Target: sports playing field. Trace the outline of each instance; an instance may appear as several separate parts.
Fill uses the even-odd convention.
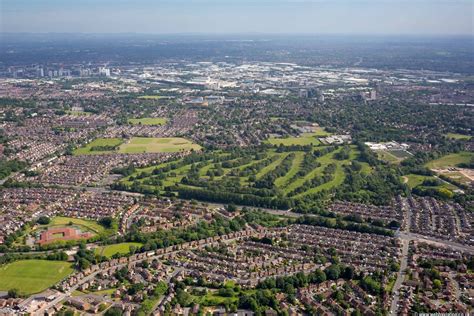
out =
[[[71,263],[58,261],[38,260],[21,260],[0,266],[0,291],[7,291],[14,288],[19,290],[21,293],[26,295],[40,292],[50,287],[60,281],[67,276],[73,271]]]
[[[143,96],[140,96],[137,98],[142,99],[159,99],[164,98],[163,96],[155,95],[147,95]]]
[[[134,137],[124,143],[124,140],[117,138],[111,138],[107,139],[103,138],[99,138],[95,140],[83,147],[79,148],[74,151],[74,155],[92,155],[114,153],[149,153],[172,152],[177,152],[185,150],[200,150],[201,146],[192,142],[192,141],[182,138],[175,137],[165,138]],[[117,146],[117,149],[113,150],[92,150],[93,148],[102,147],[105,146]]]
[[[272,137],[267,140],[267,142],[273,145],[279,145],[281,144],[285,146],[298,145],[311,145],[315,146],[320,144],[319,137],[325,137],[331,134],[319,127],[315,132],[311,133],[303,133],[297,137],[277,138]]]
[[[140,243],[133,242],[129,242],[127,243],[123,243],[108,245],[101,247],[97,248],[95,252],[100,255],[105,256],[109,258],[113,256],[113,255],[117,253],[122,254],[128,254],[130,251],[130,246],[136,246],[134,247],[139,248],[143,245]]]
[[[100,233],[104,231],[105,230],[103,226],[99,225],[96,221],[80,219],[67,217],[58,216],[51,219],[51,222],[47,225],[45,226],[51,227],[66,226],[70,224],[71,223],[75,225],[75,226],[79,226],[85,231],[91,231],[96,233]]]
[[[119,152],[124,153],[148,153],[171,152],[177,152],[185,150],[200,150],[202,146],[195,144],[188,140],[183,138],[155,138],[133,137],[130,141],[120,146]]]
[[[147,117],[149,118],[140,118],[128,119],[128,122],[134,125],[162,125],[166,124],[167,120],[166,118],[151,118]]]
[[[102,151],[98,150],[93,150],[91,149],[95,147],[108,146],[116,146],[120,145],[123,141],[122,139],[118,138],[98,138],[84,146],[76,149],[73,153],[75,155],[94,155],[107,153],[111,152],[107,150]]]

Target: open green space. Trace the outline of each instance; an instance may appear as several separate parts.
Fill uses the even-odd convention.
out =
[[[450,154],[442,157],[438,159],[426,163],[426,167],[427,167],[431,169],[442,169],[456,167],[458,164],[463,163],[469,163],[474,156],[474,152],[460,152],[458,153]]]
[[[408,184],[407,185],[411,188],[417,187],[417,186],[422,184],[424,180],[430,180],[434,178],[431,176],[427,176],[412,174],[407,174],[409,175],[405,175],[404,178],[406,180],[402,181]]]
[[[389,163],[398,164],[403,160],[412,156],[411,155],[410,153],[404,150],[377,150],[376,153],[378,158]]]
[[[428,176],[413,174],[409,174],[404,176],[405,181],[410,188],[412,189],[416,187],[421,186],[425,180],[433,180],[438,179],[432,176]],[[445,188],[451,190],[457,189],[457,187],[445,181],[441,180],[440,179],[441,185],[432,187],[435,188]]]
[[[360,154],[355,146],[336,147],[319,145],[308,151],[272,148],[247,149],[236,152],[217,151],[183,158],[176,161],[160,164],[156,166],[138,169],[130,176],[123,178],[118,185],[119,189],[154,194],[173,194],[185,198],[194,198],[204,200],[208,197],[214,202],[218,202],[213,194],[222,195],[222,201],[234,198],[235,204],[250,204],[252,199],[256,200],[255,205],[269,205],[278,199],[285,199],[287,204],[289,198],[296,199],[325,190],[330,190],[339,186],[343,183],[346,177],[346,168],[351,166],[352,162],[358,158]],[[366,162],[359,162],[359,172],[367,174],[373,171]],[[317,151],[318,155],[314,155],[313,150]],[[337,156],[344,153],[343,157]]]
[[[74,151],[74,155],[88,155],[105,154],[114,152],[121,153],[149,153],[172,152],[177,152],[187,150],[200,150],[201,146],[183,138],[174,137],[166,138],[134,137],[127,141],[117,138],[110,138],[106,139],[102,138],[97,139],[86,145]]]
[[[121,254],[121,255],[130,253],[130,246],[133,246],[137,248],[139,248],[143,245],[141,243],[133,242],[127,242],[125,243],[113,244],[100,247],[95,250],[96,253],[109,258],[116,254]]]
[[[330,134],[322,129],[312,133],[303,133],[296,137],[278,138],[272,137],[267,140],[267,142],[273,145],[279,145],[281,144],[285,146],[298,145],[311,145],[315,146],[320,144],[320,142],[317,138],[327,136]]]
[[[436,172],[437,174],[445,176],[454,181],[451,181],[458,184],[468,185],[472,182],[472,170],[458,168],[458,164],[468,164],[474,160],[474,152],[460,152],[458,153],[446,155],[438,159],[429,162],[425,164],[426,167]]]
[[[92,114],[93,113],[82,111],[77,111],[67,110],[66,113],[70,115],[79,116],[87,116]]]
[[[105,289],[97,291],[93,291],[85,290],[82,291],[76,290],[72,292],[72,296],[80,296],[92,294],[94,295],[109,296],[113,294],[117,289],[115,288],[111,288],[109,289]]]
[[[228,290],[224,295],[219,292],[219,290],[209,290],[203,295],[191,295],[192,302],[205,306],[219,306],[231,304],[235,303],[239,300],[239,295],[252,295],[257,291],[254,289],[250,289],[241,291],[240,293],[236,291],[229,291],[234,287],[225,285]]]
[[[392,154],[388,151],[384,151],[380,150],[378,151],[376,151],[376,152],[378,159],[382,160],[387,162],[397,164],[395,163],[400,163],[401,159]]]
[[[60,281],[67,276],[73,271],[71,263],[58,261],[38,260],[21,260],[0,266],[0,291],[7,291],[14,288],[19,290],[21,293],[26,295],[40,292],[50,287]]]
[[[133,137],[131,140],[125,143],[120,146],[119,152],[124,153],[148,153],[171,152],[176,152],[188,150],[200,150],[201,146],[183,138],[174,137],[166,138],[153,138],[137,137]]]
[[[165,97],[158,95],[143,95],[145,96],[140,96],[137,98],[142,99],[160,99]]]
[[[81,227],[83,231],[90,231],[99,234],[105,232],[105,228],[99,224],[95,221],[75,218],[58,216],[51,219],[51,222],[48,224],[41,227],[62,227],[67,226],[72,224],[75,226]]]
[[[82,147],[76,149],[73,153],[75,155],[84,155],[103,154],[107,153],[112,152],[111,148],[113,147],[118,148],[123,142],[123,140],[119,138],[98,138],[89,143]]]
[[[451,139],[460,140],[469,140],[473,137],[469,135],[467,135],[456,133],[447,133],[446,136],[447,137]]]
[[[223,306],[221,305],[236,303],[238,300],[238,296],[234,296],[228,297],[220,296],[218,293],[209,291],[206,295],[200,296],[193,296],[193,300],[194,302],[204,306]]]
[[[162,125],[166,124],[167,120],[166,118],[152,118],[148,117],[146,118],[136,118],[128,119],[128,121],[130,124],[137,125]]]

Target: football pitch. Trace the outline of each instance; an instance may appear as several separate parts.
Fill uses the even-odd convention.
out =
[[[67,276],[73,271],[71,263],[59,261],[39,260],[21,260],[0,266],[0,291],[7,291],[11,289],[18,289],[20,293],[26,295],[40,292],[50,287],[60,281]]]

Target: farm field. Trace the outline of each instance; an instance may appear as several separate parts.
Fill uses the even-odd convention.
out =
[[[100,247],[95,250],[96,253],[106,257],[110,258],[115,254],[117,253],[122,254],[128,254],[130,251],[130,246],[134,246],[138,248],[139,248],[143,245],[141,243],[131,242],[126,242],[128,243],[123,243],[107,245]]]
[[[75,155],[92,155],[114,153],[149,153],[172,152],[177,152],[185,150],[200,150],[201,146],[183,138],[156,138],[134,137],[125,143],[123,139],[115,138],[110,138],[106,139],[102,138],[97,139],[82,147],[77,149],[72,153]]]
[[[335,155],[343,150],[342,146],[337,149],[330,146],[313,147],[324,152],[318,157],[314,156],[312,152],[296,151],[287,151],[279,152],[275,149],[262,149],[251,151],[234,153],[230,152],[217,152],[201,155],[198,164],[189,158],[136,170],[134,174],[121,180],[122,189],[128,189],[133,186],[135,190],[156,194],[176,194],[184,198],[192,198],[186,194],[193,194],[193,190],[211,194],[216,192],[224,194],[229,194],[236,199],[277,199],[273,197],[298,198],[324,190],[330,190],[340,185],[344,182],[346,174],[344,168],[350,165],[352,160],[357,159],[359,153],[355,146],[345,148],[349,153],[345,159],[336,159]],[[360,163],[362,168],[359,172],[368,173],[372,171],[367,163]]]
[[[21,293],[26,295],[40,292],[48,288],[61,280],[67,276],[73,271],[71,263],[58,261],[38,260],[20,260],[4,265],[0,266],[0,291],[7,291],[10,289],[14,288],[18,289]]]
[[[152,118],[146,117],[148,118],[136,118],[128,119],[128,122],[133,125],[162,125],[166,124],[167,120],[166,118]]]
[[[76,149],[73,153],[75,155],[91,155],[104,154],[112,152],[112,150],[94,150],[94,148],[103,147],[107,146],[108,147],[116,147],[118,148],[123,142],[123,140],[119,138],[98,138],[84,146]]]
[[[155,138],[133,137],[129,142],[125,143],[120,146],[119,152],[124,153],[148,153],[171,152],[177,152],[185,150],[199,150],[202,148],[197,144],[195,144],[188,140],[183,138]]]

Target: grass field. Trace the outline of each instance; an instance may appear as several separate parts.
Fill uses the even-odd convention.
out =
[[[83,231],[90,231],[99,234],[105,232],[105,228],[97,223],[96,221],[80,219],[67,217],[63,217],[59,216],[60,217],[55,217],[51,219],[51,222],[47,225],[41,226],[44,227],[62,227],[67,226],[71,223],[76,226],[77,226],[81,227]]]
[[[387,151],[378,150],[377,152],[376,150],[377,158],[380,160],[387,161],[385,162],[393,163],[395,164],[400,162],[401,160]]]
[[[147,95],[143,96],[140,96],[137,98],[142,99],[159,99],[164,98],[163,96],[155,95]]]
[[[412,188],[422,184],[424,180],[433,179],[433,177],[429,176],[425,176],[413,174],[409,174],[405,176],[404,176],[407,180],[406,182],[409,187]]]
[[[303,133],[297,137],[277,138],[272,137],[267,140],[267,142],[273,145],[279,145],[281,144],[285,146],[298,145],[311,145],[315,146],[321,144],[317,137],[324,137],[330,134],[321,129],[317,131],[312,133]]]
[[[431,161],[426,164],[426,168],[427,167],[431,169],[443,169],[453,167],[461,163],[468,163],[474,156],[474,152],[461,152],[459,153],[451,154],[447,155],[435,160]]]
[[[76,155],[94,155],[108,153],[111,151],[96,151],[90,150],[94,147],[101,146],[117,146],[123,143],[123,140],[119,138],[98,138],[84,146],[75,150],[74,150],[73,154]]]
[[[177,152],[185,150],[200,150],[201,146],[183,138],[156,138],[134,137],[124,143],[124,140],[117,138],[111,138],[107,139],[101,138],[95,140],[83,147],[76,149],[73,154],[76,155],[90,155],[105,154],[114,152],[121,153],[148,153],[171,152]],[[92,150],[92,148],[98,146],[119,146],[117,150],[100,151]]]
[[[472,160],[474,156],[474,152],[459,152],[461,153],[450,154],[429,162],[425,164],[426,167],[435,171],[439,174],[446,176],[455,181],[463,184],[468,185],[471,183],[472,176],[469,175],[470,170],[464,170],[456,168],[458,164],[463,163],[468,163]]]
[[[96,291],[86,291],[88,290],[81,291],[77,290],[73,291],[72,296],[81,296],[91,294],[95,295],[108,296],[112,295],[117,289],[115,288],[109,288],[111,289],[107,289]]]
[[[68,113],[66,114],[77,116],[87,116],[93,114],[89,112],[79,111],[75,111],[69,110],[65,112]]]
[[[413,174],[409,174],[405,176],[408,179],[407,184],[411,189],[421,185],[426,180],[432,180],[436,178],[432,176],[426,176]],[[445,188],[451,190],[457,189],[457,187],[451,184],[444,181],[442,181],[442,185],[435,187],[438,188]]]
[[[446,136],[447,137],[451,139],[462,140],[469,140],[473,137],[469,135],[467,135],[456,133],[447,133]]]
[[[152,138],[134,137],[128,142],[120,146],[119,152],[124,153],[148,153],[171,152],[177,152],[185,150],[200,150],[201,146],[197,145],[186,139],[182,138]]]
[[[376,153],[379,159],[385,161],[389,163],[397,164],[399,163],[403,160],[410,157],[411,155],[407,151],[401,150],[377,150]]]
[[[113,256],[113,255],[117,253],[122,254],[128,254],[130,249],[130,246],[134,246],[138,248],[139,248],[143,245],[141,243],[129,242],[127,243],[123,243],[108,245],[100,247],[95,250],[96,253],[109,258]]]
[[[166,124],[167,120],[166,118],[134,118],[132,119],[128,119],[128,122],[132,124],[133,125],[162,125]]]
[[[21,260],[0,266],[0,291],[7,291],[10,289],[14,288],[18,289],[21,293],[26,295],[40,292],[50,287],[60,281],[71,273],[73,270],[70,263],[58,261],[36,260]]]

